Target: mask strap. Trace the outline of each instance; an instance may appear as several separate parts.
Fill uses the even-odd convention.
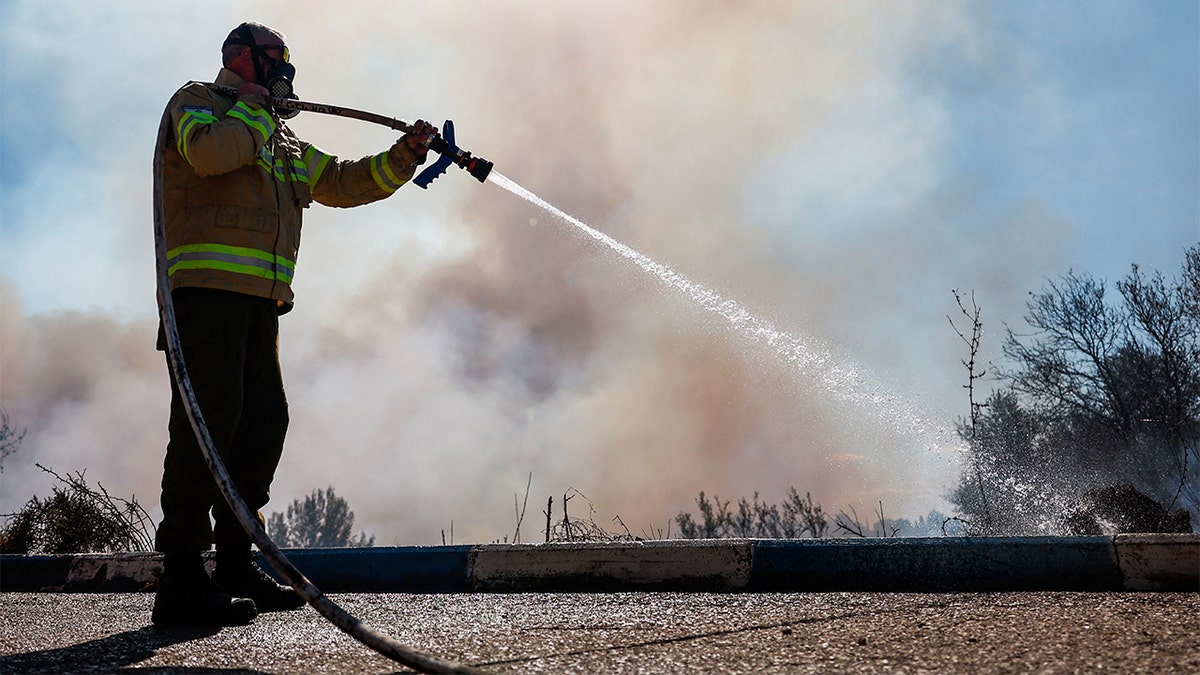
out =
[[[265,81],[267,73],[262,61],[266,61],[273,65],[276,61],[266,51],[263,47],[259,46],[254,38],[252,30],[248,23],[243,23],[235,29],[236,37],[230,37],[225,41],[224,46],[235,45],[243,45],[249,47],[254,58],[255,71],[260,81]]]

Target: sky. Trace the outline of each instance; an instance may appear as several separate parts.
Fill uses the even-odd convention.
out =
[[[85,475],[156,513],[169,398],[165,362],[157,351],[151,192],[153,143],[165,103],[182,83],[216,77],[222,40],[241,20],[261,21],[287,34],[299,97],[408,119],[454,120],[459,143],[550,204],[744,310],[780,338],[767,343],[528,201],[453,169],[424,191],[409,185],[386,201],[350,210],[315,207],[308,212],[295,285],[297,308],[281,320],[281,354],[293,422],[268,512],[331,484],[379,544],[439,544],[512,540],[529,484],[521,539],[537,542],[547,497],[612,530],[658,535],[680,511],[694,511],[697,493],[780,502],[792,486],[830,511],[869,513],[881,502],[890,517],[952,511],[945,498],[962,470],[954,423],[968,412],[964,346],[946,317],[961,318],[952,289],[978,302],[985,333],[980,356],[990,369],[1001,364],[1003,326],[1020,329],[1028,294],[1072,270],[1115,282],[1131,268],[1177,276],[1186,248],[1200,241],[1200,7],[1194,1],[788,2],[231,2],[65,2],[3,1],[0,10],[0,406],[26,438],[0,474],[0,512],[11,512],[54,485],[33,463]],[[379,153],[396,138],[384,127],[306,113],[287,123],[303,138],[345,159]]]

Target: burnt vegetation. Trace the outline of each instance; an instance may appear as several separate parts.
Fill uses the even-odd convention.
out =
[[[966,449],[965,470],[948,498],[958,512],[948,517],[935,511],[914,521],[886,519],[882,502],[865,523],[852,506],[830,519],[821,506],[792,488],[782,505],[767,504],[756,494],[735,504],[701,492],[696,500],[697,514],[682,512],[674,518],[681,538],[789,538],[834,536],[873,537],[960,535],[1093,535],[1135,532],[1192,532],[1200,515],[1200,245],[1186,250],[1183,268],[1177,278],[1145,274],[1136,266],[1111,289],[1105,281],[1073,272],[1050,282],[1027,300],[1024,329],[1005,328],[1002,365],[985,368],[981,360],[983,323],[975,295],[952,290],[960,316],[947,318],[969,352],[961,362],[967,373],[968,416],[957,421],[957,431]],[[998,385],[981,401],[980,388],[988,374]]]
[[[695,518],[688,512],[679,513],[675,519],[679,536],[686,539],[741,538],[755,538],[792,539],[805,537],[820,538],[826,536],[831,522],[820,504],[814,503],[809,492],[802,498],[793,486],[782,504],[768,504],[755,492],[751,500],[740,498],[735,509],[731,509],[729,500],[723,501],[716,494],[710,499],[701,491],[696,501],[699,515]]]
[[[1027,300],[1024,331],[1006,327],[1003,350],[1006,360],[997,377],[1000,384],[981,405],[974,401],[978,336],[982,329],[976,307],[971,339],[960,331],[972,352],[967,364],[971,399],[970,417],[959,421],[958,431],[968,449],[967,468],[958,487],[949,496],[974,534],[1081,534],[1192,531],[1200,506],[1200,245],[1188,249],[1179,278],[1144,274],[1136,265],[1116,285],[1115,298],[1105,281],[1074,272],[1050,282]]]
[[[53,554],[87,552],[149,551],[153,548],[154,528],[149,515],[134,497],[127,499],[113,496],[98,482],[94,487],[85,480],[84,472],[61,475],[39,464],[38,468],[54,477],[58,483],[49,498],[32,497],[19,512],[5,515],[8,523],[0,533],[0,554]]]
[[[152,551],[154,546],[155,527],[150,516],[134,495],[127,499],[113,495],[100,483],[88,483],[83,471],[62,475],[40,464],[34,464],[57,482],[48,498],[32,497],[18,512],[2,514],[6,522],[0,532],[0,554],[54,554]],[[353,536],[354,514],[345,501],[330,487],[324,490],[315,490],[303,500],[294,500],[285,513],[272,513],[268,525],[271,536],[280,546],[301,547],[364,547],[374,545],[375,536],[362,532]],[[8,415],[4,413],[0,430],[0,460],[18,450],[25,433],[11,426]]]
[[[832,516],[806,492],[802,498],[795,487],[790,487],[784,501],[778,504],[769,503],[754,492],[752,499],[740,498],[735,507],[715,494],[710,498],[702,490],[696,499],[697,513],[681,512],[674,519],[677,536],[684,539],[789,539],[843,537],[903,537],[960,535],[966,532],[960,522],[935,510],[914,520],[905,518],[887,519],[882,501],[865,521],[852,505]]]

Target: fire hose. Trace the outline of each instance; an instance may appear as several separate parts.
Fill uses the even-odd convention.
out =
[[[167,346],[167,358],[187,414],[205,460],[217,486],[242,526],[274,569],[314,609],[337,627],[369,648],[407,667],[426,673],[479,673],[483,671],[421,653],[366,625],[330,599],[291,563],[268,535],[241,498],[215,446],[199,406],[185,363],[169,286],[164,218],[163,181],[163,158],[171,126],[171,115],[169,106],[160,122],[153,160],[153,201],[158,303]],[[442,136],[433,138],[428,147],[441,156],[413,182],[424,188],[452,163],[466,170],[480,182],[484,182],[493,164],[457,148],[454,143],[452,122],[446,121]],[[401,121],[372,113],[329,105],[289,99],[272,98],[273,107],[322,113],[372,122],[407,133],[413,127]],[[236,96],[237,90],[208,84],[211,89],[225,95]]]
[[[455,144],[452,120],[447,120],[444,125],[442,135],[431,140],[428,148],[441,156],[430,167],[421,172],[412,182],[425,189],[431,181],[442,174],[448,166],[452,163],[467,171],[480,182],[485,182],[493,167],[493,162],[472,156],[470,152],[459,149]],[[370,112],[321,103],[305,101],[292,98],[270,98],[272,107],[278,109],[313,112],[366,121],[406,133],[413,131],[412,125],[397,119]],[[235,98],[239,91],[234,87],[212,84],[206,84],[209,89],[226,96]]]

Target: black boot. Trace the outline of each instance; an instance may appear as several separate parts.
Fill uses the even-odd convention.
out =
[[[295,610],[305,605],[305,600],[290,586],[280,584],[258,567],[252,560],[248,552],[244,555],[227,555],[218,548],[217,563],[212,579],[220,589],[232,595],[252,599],[259,611],[265,612]]]
[[[163,574],[159,582],[152,613],[152,622],[157,626],[226,626],[246,624],[253,620],[258,614],[254,601],[243,597],[234,597],[220,590],[206,574],[200,554],[170,554],[165,557]]]

